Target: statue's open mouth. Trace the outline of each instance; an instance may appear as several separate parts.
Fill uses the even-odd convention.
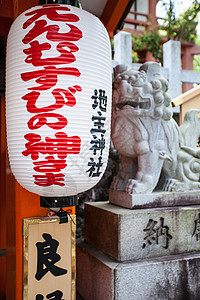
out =
[[[115,105],[116,110],[120,110],[124,108],[122,107],[129,106],[130,106],[136,109],[143,109],[147,110],[150,109],[151,106],[150,99],[144,99],[144,100],[140,98],[139,101],[127,100],[124,101],[116,104]]]

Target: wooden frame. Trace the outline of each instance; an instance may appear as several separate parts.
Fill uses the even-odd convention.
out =
[[[38,241],[37,238],[44,230],[49,232],[52,236],[59,232],[59,236],[62,236],[63,241],[59,240],[60,244],[66,246],[63,248],[70,247],[72,253],[64,254],[67,258],[62,260],[68,261],[70,268],[68,266],[68,274],[65,276],[58,276],[59,284],[63,286],[66,290],[63,295],[64,299],[69,300],[75,299],[75,282],[76,270],[75,235],[76,229],[75,222],[76,216],[71,214],[71,218],[68,216],[68,223],[59,224],[59,217],[32,218],[23,219],[23,251],[24,256],[23,279],[23,300],[33,299],[32,295],[34,294],[34,300],[35,298],[35,294],[38,293],[38,284],[41,285],[43,290],[49,287],[55,288],[49,281],[49,276],[53,277],[53,283],[58,279],[48,272],[47,279],[42,278],[41,283],[36,282],[35,275],[31,274],[36,265],[34,260],[37,256],[35,255],[36,251],[33,246],[33,242]],[[64,235],[60,232],[68,232],[69,236]],[[71,292],[68,288],[70,284],[71,279]],[[58,248],[59,253],[61,254],[61,248]],[[64,284],[61,282],[64,277]],[[66,282],[66,277],[67,279],[68,282]],[[69,261],[69,256],[71,259]],[[39,286],[39,290],[41,287]]]

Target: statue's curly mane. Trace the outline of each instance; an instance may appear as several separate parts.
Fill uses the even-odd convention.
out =
[[[119,66],[115,72],[115,76],[113,84],[113,100],[114,110],[118,110],[126,106],[131,106],[137,108],[141,108],[140,112],[137,110],[135,113],[136,116],[147,116],[151,117],[156,120],[161,118],[164,120],[169,120],[172,116],[172,112],[171,99],[167,93],[168,88],[168,84],[167,80],[160,75],[153,76],[151,81],[148,80],[148,74],[142,68],[138,71],[120,69]],[[150,96],[153,100],[149,108],[147,103],[145,108],[145,97],[146,99]],[[143,100],[137,104],[138,98],[137,100],[138,93]]]
[[[115,190],[121,190],[130,193],[142,193],[151,192],[157,187],[162,180],[163,184],[162,189],[169,190],[176,190],[196,188],[200,186],[199,180],[200,160],[200,149],[190,148],[195,146],[195,139],[199,138],[200,128],[200,123],[198,117],[198,111],[191,111],[186,114],[186,118],[183,125],[180,129],[172,117],[172,109],[171,100],[168,94],[168,81],[161,76],[161,69],[159,63],[147,62],[141,66],[140,70],[127,70],[126,66],[120,65],[116,67],[114,71],[113,94],[112,121],[112,126],[111,135],[114,146],[121,155],[121,169],[119,173],[113,180],[112,187]]]

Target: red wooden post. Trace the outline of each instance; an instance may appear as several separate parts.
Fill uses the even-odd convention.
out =
[[[1,169],[0,176],[0,184],[1,188],[0,199],[0,249],[2,250],[6,248],[6,207],[5,186],[5,174],[6,170],[5,161],[6,154],[5,133],[5,120],[4,97],[1,97],[1,127],[0,125],[1,131],[1,140],[0,144],[1,146],[0,171]],[[6,257],[0,257],[0,264],[1,268],[0,277],[0,299],[4,299],[5,293],[5,287],[6,261]]]
[[[149,18],[149,22],[150,20],[152,24],[151,25],[147,27],[148,32],[149,31],[157,26],[156,10],[157,0],[149,0],[148,2],[149,10],[148,14]],[[156,61],[156,60],[153,56],[148,50],[146,53],[146,59],[144,60],[149,61]]]
[[[193,70],[193,59],[192,48],[191,46],[187,46],[183,48],[182,63],[182,69],[189,70]],[[192,87],[193,89],[193,84],[191,83],[183,83],[182,86],[182,91],[183,93],[191,89]]]

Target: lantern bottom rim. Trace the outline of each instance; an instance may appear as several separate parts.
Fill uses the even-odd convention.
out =
[[[41,207],[50,208],[61,208],[66,207],[77,206],[78,204],[78,197],[76,194],[75,196],[59,197],[55,197],[57,196],[52,197],[40,196],[40,205]]]

